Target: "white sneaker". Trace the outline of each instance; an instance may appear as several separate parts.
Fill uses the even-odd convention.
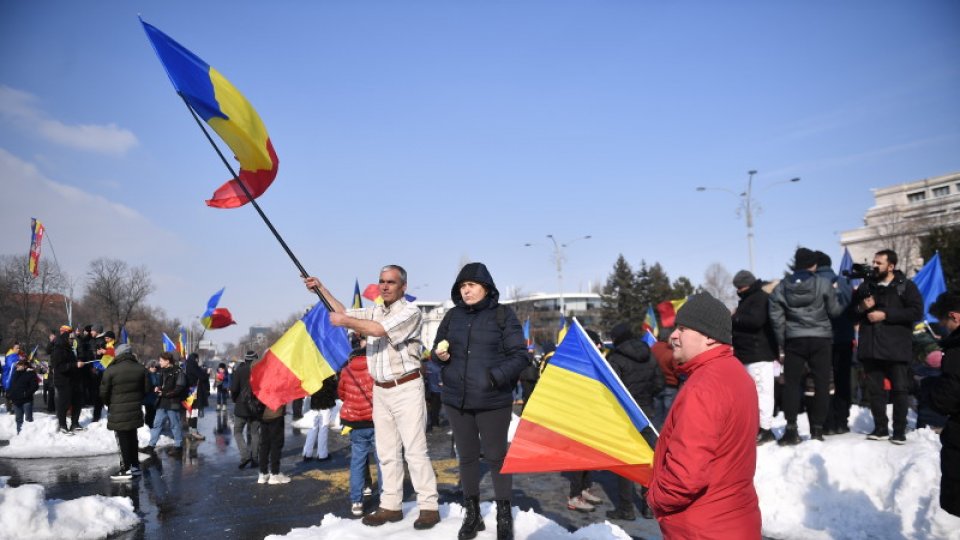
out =
[[[291,480],[289,477],[282,473],[275,474],[270,474],[268,484],[285,484],[290,482]]]
[[[364,497],[368,497],[372,496],[372,488],[369,486],[367,486],[363,488],[362,494]]]
[[[593,505],[599,505],[604,501],[592,492],[593,486],[586,489],[582,490],[581,494],[581,498],[585,501]]]
[[[573,510],[583,512],[591,512],[595,510],[595,506],[587,502],[581,497],[573,497],[568,499],[567,506],[569,510]]]
[[[267,484],[270,479],[270,474],[260,473],[258,477],[257,483],[260,484]]]
[[[356,503],[352,503],[351,507],[351,511],[352,515],[357,517],[362,516],[363,512],[363,505],[361,501]]]

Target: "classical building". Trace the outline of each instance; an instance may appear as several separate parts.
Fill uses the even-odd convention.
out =
[[[934,228],[960,225],[960,171],[945,175],[873,190],[875,203],[865,214],[863,227],[841,233],[841,245],[849,250],[854,262],[872,261],[873,254],[882,249],[889,248],[897,252],[900,259],[899,268],[909,276],[915,273],[923,264],[919,251],[920,239]]]

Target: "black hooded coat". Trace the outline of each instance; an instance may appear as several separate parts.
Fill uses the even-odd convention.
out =
[[[445,340],[449,342],[449,362],[441,362],[442,402],[457,409],[476,410],[489,410],[512,406],[513,392],[520,374],[528,365],[526,346],[520,321],[512,309],[499,304],[499,293],[487,268],[481,263],[469,263],[461,270],[451,290],[451,297],[455,305],[445,316],[438,329],[434,346]],[[460,293],[460,285],[467,280],[483,285],[488,294],[478,303],[468,307]]]

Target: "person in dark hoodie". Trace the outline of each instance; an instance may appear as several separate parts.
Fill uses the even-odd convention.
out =
[[[33,422],[33,403],[34,395],[39,387],[36,371],[32,367],[27,359],[23,358],[17,361],[13,369],[10,386],[6,393],[8,399],[12,402],[15,413],[16,433],[20,433],[25,418],[27,422]]]
[[[198,353],[190,353],[184,364],[184,371],[188,389],[195,389],[196,395],[195,399],[186,413],[188,426],[187,435],[194,440],[205,440],[205,436],[198,431],[198,419],[203,416],[203,412],[209,404],[210,389],[209,384],[209,376],[206,369],[200,366]]]
[[[526,345],[520,321],[510,307],[499,305],[499,292],[488,269],[481,263],[469,263],[462,268],[451,290],[451,298],[456,306],[447,312],[437,331],[433,354],[442,364],[442,399],[459,453],[459,472],[464,495],[465,518],[457,539],[474,538],[484,527],[479,505],[480,463],[481,450],[485,460],[490,466],[497,510],[497,539],[513,539],[513,524],[511,502],[513,476],[499,473],[508,447],[507,434],[512,414],[513,391],[521,373],[527,366]]]
[[[145,368],[140,363],[128,343],[116,347],[114,360],[109,364],[102,376],[99,389],[99,398],[108,408],[107,428],[115,433],[121,457],[119,472],[110,477],[115,480],[128,480],[141,475],[138,448],[137,429],[145,424],[141,405],[145,396],[153,390]]]
[[[630,329],[629,324],[623,322],[616,325],[611,329],[610,336],[613,342],[613,349],[605,358],[649,420],[654,418],[654,399],[665,387],[664,377],[657,361],[652,357],[649,346]],[[635,520],[634,499],[634,486],[631,480],[618,475],[618,501],[614,509],[606,512],[607,518],[622,520]],[[646,489],[642,489],[640,509],[644,518],[653,519],[653,514],[646,503]]]
[[[79,421],[83,398],[81,380],[81,371],[84,367],[83,363],[78,361],[73,349],[71,337],[72,330],[69,325],[60,326],[60,333],[54,341],[51,360],[56,398],[56,409],[60,434],[71,434],[76,430],[82,430]],[[67,411],[71,410],[71,422],[69,430],[67,424]]]
[[[837,435],[849,432],[849,415],[851,403],[851,374],[855,335],[855,329],[849,317],[845,313],[836,317],[830,317],[833,334],[832,357],[834,391],[830,398],[830,403],[824,429],[824,435]],[[853,290],[848,277],[839,276],[833,271],[831,257],[820,251],[816,252],[818,262],[816,275],[824,278],[835,284],[838,301],[845,310],[851,302]]]
[[[781,446],[800,444],[801,440],[798,432],[797,425],[801,396],[800,384],[806,367],[813,376],[815,392],[812,404],[808,413],[811,439],[823,441],[823,429],[829,405],[829,383],[832,371],[831,356],[833,332],[830,319],[843,313],[843,307],[838,300],[835,286],[830,281],[814,274],[817,267],[817,257],[814,251],[801,247],[795,251],[794,273],[780,282],[771,294],[769,306],[769,313],[779,347],[783,351],[785,382],[783,393],[783,406],[787,424],[785,432],[778,442]]]
[[[759,430],[756,443],[760,445],[776,440],[771,430],[774,413],[774,388],[775,380],[773,366],[779,355],[776,338],[769,317],[769,296],[763,289],[764,282],[758,279],[749,271],[741,270],[734,276],[733,283],[741,300],[732,316],[732,330],[734,354],[744,365],[754,381],[758,393],[759,413]]]
[[[858,356],[864,367],[867,378],[866,383],[875,429],[866,437],[871,440],[889,439],[893,444],[905,444],[911,379],[909,365],[912,358],[912,335],[914,324],[922,319],[924,302],[917,286],[896,268],[898,257],[894,251],[888,249],[875,253],[873,263],[873,275],[862,283],[855,293],[849,309],[854,319],[859,325]],[[893,404],[893,435],[889,433],[886,409],[886,394],[883,387],[884,378],[889,379],[891,384],[891,400]]]
[[[940,504],[942,509],[956,516],[960,516],[960,294],[945,292],[931,305],[929,311],[950,334],[940,342],[944,354],[941,361],[942,372],[930,394],[932,407],[939,412],[948,416],[946,424],[940,435],[941,445],[941,471]]]

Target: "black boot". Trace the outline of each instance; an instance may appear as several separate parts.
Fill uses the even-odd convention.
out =
[[[497,516],[497,540],[514,540],[512,510],[510,500],[496,500]]]
[[[788,424],[782,437],[778,442],[778,445],[783,446],[791,446],[800,444],[801,440],[796,425],[792,425]]]
[[[462,525],[458,533],[458,540],[466,540],[476,538],[478,531],[483,531],[485,527],[482,516],[480,514],[479,500],[478,496],[465,497],[464,503],[465,517]]]
[[[822,427],[813,425],[811,427],[811,440],[824,441],[824,431]]]

